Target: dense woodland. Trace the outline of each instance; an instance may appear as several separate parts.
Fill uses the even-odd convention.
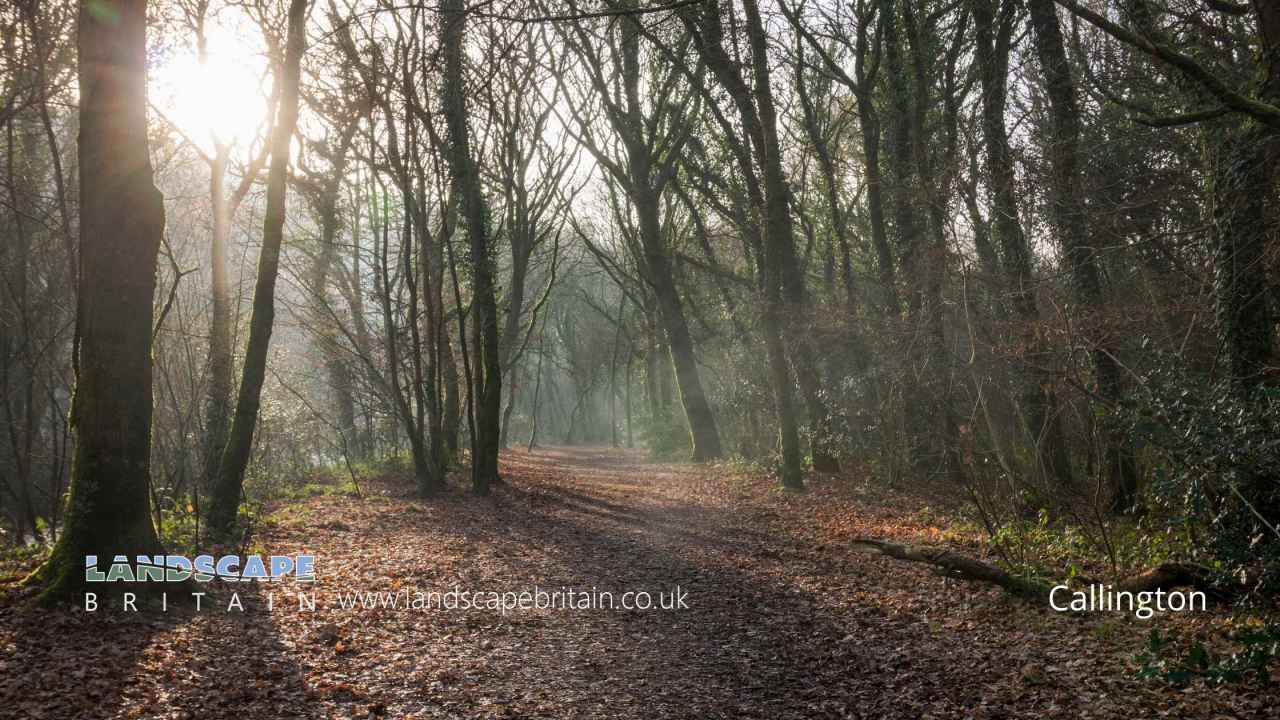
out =
[[[264,505],[319,477],[351,485],[389,476],[427,503],[463,488],[480,495],[505,492],[498,458],[508,449],[571,444],[645,449],[653,459],[754,467],[793,491],[835,476],[940,497],[976,525],[1011,590],[1080,562],[1111,578],[1154,568],[1241,602],[1268,602],[1280,588],[1280,379],[1275,337],[1280,298],[1280,4],[1263,0],[773,0],[391,2],[375,0],[10,0],[0,11],[0,540],[41,565],[24,583],[48,601],[68,597],[81,585],[81,555],[205,548],[252,532]],[[1037,564],[1025,551],[1032,532],[1069,534],[1071,563]]]
[[[1270,0],[444,0],[7,0],[0,4],[0,717],[87,717],[1275,717],[1280,649],[1280,365],[1275,334],[1280,292],[1280,3]],[[209,583],[211,612],[100,615],[81,605],[86,557],[167,553],[312,554],[320,593],[410,587],[685,589],[686,611],[412,614],[359,607],[281,610],[255,588]],[[1213,602],[1199,614],[1063,611],[1051,593],[1103,584],[1133,593],[1193,588]]]

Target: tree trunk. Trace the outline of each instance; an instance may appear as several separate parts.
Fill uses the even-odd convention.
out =
[[[768,61],[766,34],[756,0],[744,0],[755,87],[755,103],[758,115],[756,126],[765,200],[765,235],[766,273],[776,265],[778,275],[773,281],[781,286],[782,311],[791,319],[782,327],[790,348],[790,356],[811,423],[811,452],[815,469],[824,472],[838,472],[840,465],[834,454],[830,415],[821,387],[821,377],[811,341],[812,326],[809,315],[804,276],[796,253],[790,193],[782,164],[782,153]]]
[[[229,430],[233,387],[234,360],[233,317],[229,284],[227,259],[230,221],[224,188],[225,174],[229,151],[228,145],[217,143],[211,168],[210,187],[213,220],[211,248],[211,298],[209,342],[207,361],[208,377],[205,402],[204,483],[206,490],[212,488]]]
[[[433,469],[440,486],[444,485],[452,452],[446,449],[444,426],[443,380],[441,347],[449,341],[443,313],[444,285],[442,245],[443,239],[428,231],[426,212],[421,212],[419,238],[419,263],[425,306],[423,323],[428,357],[428,425],[427,429]],[[426,194],[427,185],[425,171],[420,162],[415,162],[421,196]]]
[[[634,358],[633,350],[629,348],[626,368],[625,395],[624,405],[625,409],[626,433],[626,447],[629,449],[634,447],[632,423],[632,365]]]
[[[693,459],[699,463],[722,455],[722,446],[718,427],[697,368],[696,349],[689,329],[686,309],[677,287],[671,252],[663,230],[663,195],[675,174],[674,158],[681,153],[687,134],[688,118],[664,116],[667,108],[661,107],[665,95],[648,104],[642,91],[644,70],[641,53],[642,26],[637,18],[624,18],[611,32],[607,43],[613,63],[613,73],[619,76],[616,89],[610,85],[614,80],[597,71],[591,75],[592,86],[603,99],[618,94],[617,109],[606,116],[621,149],[623,157],[614,161],[593,141],[584,143],[616,182],[624,188],[635,214],[642,262],[641,275],[654,294],[659,325],[665,338],[690,435]],[[603,63],[603,58],[592,49],[593,41],[579,35],[567,40],[586,63]],[[670,383],[664,372],[662,392],[664,411]],[[630,0],[613,5],[619,12],[635,8]],[[674,77],[675,69],[666,69]]]
[[[329,302],[328,291],[333,265],[337,257],[338,234],[342,224],[337,205],[347,164],[348,154],[359,122],[350,119],[342,131],[336,152],[326,159],[332,164],[329,173],[320,183],[312,204],[319,216],[320,232],[320,247],[315,256],[310,279],[310,292],[319,353],[323,361],[334,404],[343,452],[358,458],[363,458],[356,436],[356,418],[352,371],[344,359],[339,342],[340,332],[336,315]]]
[[[769,371],[779,425],[781,456],[780,480],[785,487],[803,488],[803,473],[794,403],[794,394],[782,332],[784,255],[787,250],[784,244],[793,243],[785,180],[782,174],[774,124],[772,152],[768,149],[760,112],[755,105],[756,100],[723,45],[724,32],[717,4],[680,8],[679,14],[694,38],[701,57],[734,102],[743,130],[766,174],[763,197],[753,199],[762,204],[759,210],[765,219],[764,236],[764,258],[759,267],[763,303],[762,320]],[[752,32],[753,56],[758,54],[753,48],[764,45],[763,31],[759,27],[758,9],[752,4],[756,20]],[[767,70],[767,58],[762,56],[755,60]],[[789,252],[794,255],[794,244]]]
[[[911,106],[911,83],[907,75],[909,67],[902,51],[896,0],[884,0],[881,5],[886,67],[888,72],[889,106],[886,146],[889,156],[890,192],[902,272],[907,277],[908,294],[906,307],[910,321],[917,325],[916,334],[929,335],[932,329],[926,328],[929,263],[925,222],[928,212],[922,178],[918,176],[913,149],[916,142]],[[941,436],[930,429],[934,398],[925,383],[915,382],[909,377],[905,379],[904,399],[909,445],[906,451],[917,472],[928,472],[931,460],[945,467],[947,450]],[[927,340],[914,338],[909,341],[908,372],[922,370],[927,362]]]
[[[652,285],[657,301],[658,315],[664,330],[682,406],[688,422],[694,462],[703,462],[722,456],[722,448],[717,425],[698,372],[695,349],[682,302],[675,284],[670,258],[663,243],[659,213],[659,201],[647,188],[635,187],[632,197],[639,220],[648,278]]]
[[[509,375],[508,392],[508,399],[503,410],[500,437],[500,445],[501,449],[507,449],[509,446],[509,430],[510,422],[516,400],[515,390],[517,385],[518,378],[516,369],[513,365]]]
[[[362,282],[363,273],[361,260],[363,251],[361,236],[359,231],[361,223],[357,220],[351,227],[351,270],[348,286],[349,294],[348,301],[354,332],[353,339],[357,358],[372,358],[370,335],[366,315]],[[359,455],[366,458],[373,456],[375,449],[375,437],[372,415],[364,412],[363,425],[355,434]],[[359,212],[357,207],[354,211],[358,218]],[[370,208],[370,216],[376,212]]]
[[[230,429],[234,386],[234,339],[235,309],[232,305],[228,267],[228,254],[232,219],[239,206],[247,195],[266,160],[267,146],[252,160],[235,191],[228,198],[225,187],[226,175],[232,146],[214,137],[214,155],[210,159],[210,195],[212,219],[210,336],[206,364],[208,375],[205,398],[205,436],[203,447],[202,490],[212,490]],[[209,61],[205,22],[208,5],[201,5],[193,27],[197,39],[198,61],[203,65]]]
[[[611,447],[619,448],[617,416],[616,408],[617,390],[617,370],[619,346],[624,318],[623,313],[625,306],[626,294],[620,292],[620,298],[610,362],[609,377],[609,416],[611,443]]]
[[[538,416],[543,370],[543,360],[545,353],[545,338],[546,316],[544,315],[542,328],[539,333],[538,356],[535,372],[535,382],[530,413],[531,426],[527,449],[531,452],[536,445],[538,426]]]
[[[447,328],[447,323],[442,323],[443,328],[439,342],[439,350],[441,357],[441,370],[444,395],[443,429],[445,445],[451,457],[456,457],[459,449],[459,435],[462,419],[462,407],[461,390],[458,380],[458,369],[452,343]]]
[[[1028,0],[1035,47],[1045,80],[1051,123],[1049,144],[1051,216],[1066,259],[1074,291],[1081,305],[1088,311],[1096,313],[1102,309],[1101,276],[1093,249],[1088,239],[1088,218],[1081,208],[1083,201],[1080,179],[1080,115],[1075,85],[1057,18],[1053,0]],[[1103,420],[1099,428],[1103,448],[1105,476],[1113,490],[1113,507],[1120,511],[1133,505],[1137,488],[1137,470],[1132,449]],[[1098,341],[1092,352],[1098,394],[1107,402],[1116,402],[1121,395],[1120,370],[1105,342]]]
[[[850,250],[843,210],[840,205],[839,192],[834,161],[827,142],[819,128],[816,109],[804,82],[804,70],[798,66],[796,80],[797,91],[804,111],[806,133],[817,155],[823,181],[823,187],[837,244],[841,254],[841,273],[846,311],[851,317],[856,309],[856,299]],[[815,469],[824,472],[839,472],[840,466],[836,454],[836,442],[832,431],[830,417],[821,388],[821,381],[808,338],[810,333],[802,328],[798,338],[803,344],[793,360],[797,365],[797,375],[810,415],[811,427],[811,450]],[[788,270],[792,278],[791,285],[802,308],[807,305],[804,291],[803,276],[797,263]],[[855,341],[845,347],[845,353],[857,353]]]
[[[975,55],[982,87],[982,127],[986,151],[986,170],[992,198],[992,228],[1001,248],[1007,285],[1007,295],[1015,315],[1021,323],[1021,342],[1028,359],[1040,358],[1043,348],[1036,329],[1040,322],[1031,267],[1031,251],[1019,218],[1015,172],[1005,122],[1008,62],[1016,15],[1009,5],[1002,9],[997,27],[996,0],[974,0]],[[1037,470],[1059,487],[1070,487],[1072,478],[1054,395],[1051,389],[1043,391],[1036,373],[1023,371],[1020,385],[1024,386],[1023,405],[1037,461]]]
[[[1265,381],[1274,343],[1272,318],[1268,308],[1266,258],[1268,227],[1264,204],[1271,184],[1268,166],[1280,150],[1276,132],[1255,120],[1246,118],[1228,128],[1212,134],[1223,150],[1211,171],[1214,268],[1214,294],[1217,329],[1226,358],[1226,373],[1232,391],[1242,398],[1251,396]],[[1263,55],[1270,61],[1269,76],[1280,75],[1280,36],[1270,40],[1277,45]],[[1265,33],[1268,16],[1273,26],[1271,32],[1280,33],[1280,9],[1267,16],[1259,10],[1259,21]],[[1270,88],[1268,100],[1274,101],[1280,94],[1280,77],[1272,77],[1263,89]],[[1255,4],[1260,9],[1270,4],[1260,2]]]
[[[803,112],[803,127],[817,160],[822,180],[822,189],[830,218],[831,226],[830,232],[840,253],[840,270],[844,302],[848,313],[853,314],[857,304],[850,246],[845,215],[840,198],[841,191],[831,147],[821,125],[818,109],[808,87],[803,38],[797,37],[797,61],[795,67],[795,87]],[[833,264],[833,258],[828,261],[829,265]],[[834,268],[828,267],[828,274]]]
[[[892,317],[900,315],[901,305],[896,286],[894,261],[888,239],[884,214],[883,181],[879,158],[881,133],[878,113],[869,91],[858,92],[857,96],[866,178],[868,215],[871,228],[872,242],[876,255],[882,302],[885,314]]]
[[[494,263],[491,251],[486,210],[480,184],[480,178],[471,153],[468,133],[464,75],[464,45],[466,17],[462,0],[444,0],[441,5],[441,46],[444,58],[443,103],[448,135],[451,190],[460,202],[460,218],[465,226],[469,241],[472,278],[472,310],[474,331],[479,340],[472,384],[475,401],[476,435],[473,439],[472,476],[474,493],[487,494],[491,482],[498,480],[498,458],[501,418],[501,362],[494,280]]]
[[[1274,166],[1280,151],[1280,133],[1252,118],[1243,118],[1216,136],[1222,139],[1223,154],[1210,174],[1212,185],[1215,318],[1231,392],[1242,400],[1255,401],[1260,390],[1275,379],[1273,352],[1275,345],[1273,316],[1268,305],[1266,259],[1269,237],[1265,201],[1274,185]],[[1273,105],[1280,101],[1280,9],[1273,3],[1258,1],[1252,3],[1259,27],[1263,79],[1259,95]],[[1280,515],[1280,494],[1275,493],[1276,477],[1251,467],[1244,473],[1242,492],[1258,514],[1273,520]],[[1255,528],[1266,537],[1267,529]]]
[[[66,599],[83,586],[85,556],[96,556],[103,562],[116,555],[154,554],[162,551],[149,512],[150,457],[152,408],[152,323],[157,259],[164,226],[163,199],[154,185],[148,145],[146,111],[146,0],[103,0],[97,6],[81,5],[78,34],[80,105],[79,165],[81,210],[80,233],[79,370],[71,419],[77,437],[65,526],[48,561],[28,581],[45,585],[41,597],[46,602]]]
[[[288,30],[279,108],[273,130],[262,248],[259,260],[248,342],[236,408],[228,441],[223,453],[211,499],[208,528],[216,535],[228,535],[233,528],[240,500],[245,472],[250,459],[274,318],[275,289],[284,230],[287,181],[290,145],[298,114],[301,58],[305,47],[305,24],[309,0],[291,0],[288,13]]]

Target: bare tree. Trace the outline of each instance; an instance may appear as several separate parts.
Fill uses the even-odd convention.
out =
[[[267,182],[267,203],[249,336],[237,403],[229,437],[219,465],[218,474],[210,499],[209,526],[214,533],[227,534],[233,529],[257,423],[275,309],[275,289],[284,234],[285,210],[290,147],[298,117],[301,62],[306,43],[305,24],[309,6],[308,0],[291,0],[288,9],[288,31],[283,61],[280,67],[280,99],[271,137],[271,156]]]

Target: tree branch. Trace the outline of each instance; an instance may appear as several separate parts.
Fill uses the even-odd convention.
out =
[[[1164,44],[1130,30],[1078,4],[1073,0],[1055,0],[1059,5],[1117,40],[1139,49],[1182,72],[1185,76],[1201,85],[1205,90],[1216,97],[1230,110],[1244,113],[1273,128],[1280,129],[1280,108],[1242,94],[1231,88],[1193,59]]]

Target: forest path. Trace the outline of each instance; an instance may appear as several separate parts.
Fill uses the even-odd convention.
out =
[[[317,555],[316,612],[299,612],[286,587],[268,612],[261,589],[244,589],[246,612],[227,612],[224,590],[198,615],[118,618],[132,630],[105,632],[79,614],[63,614],[23,629],[10,611],[0,611],[0,699],[21,698],[24,705],[0,703],[0,716],[23,707],[58,708],[41,716],[25,712],[15,717],[308,718],[907,718],[1204,717],[1264,717],[1275,698],[1204,688],[1185,693],[1134,680],[1125,665],[1151,626],[1117,616],[1070,619],[983,587],[945,581],[924,568],[853,551],[846,541],[855,534],[937,541],[939,530],[907,499],[848,478],[812,478],[806,494],[782,493],[771,479],[731,465],[649,464],[639,452],[594,448],[543,448],[504,452],[501,469],[508,481],[484,499],[457,490],[427,501],[406,496],[404,477],[368,483],[366,498],[323,496],[279,508],[259,533],[252,551]],[[402,603],[419,591],[515,592],[571,588],[596,591],[670,593],[679,585],[688,609],[427,610],[343,608],[337,598],[351,592],[399,592]]]

